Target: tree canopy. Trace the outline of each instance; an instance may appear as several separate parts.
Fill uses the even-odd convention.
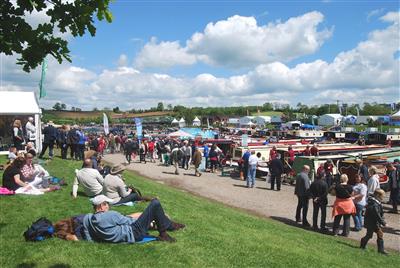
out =
[[[94,25],[94,15],[100,21],[104,19],[110,23],[112,20],[112,15],[109,9],[109,4],[111,0],[76,0],[72,1],[58,0],[18,0],[14,1],[8,0],[2,0],[0,3],[1,16],[0,17],[0,52],[9,55],[17,54],[19,57],[17,63],[23,66],[23,70],[27,72],[37,67],[49,53],[60,63],[64,60],[71,62],[70,52],[67,41],[61,37],[59,33],[70,33],[73,37],[82,36],[88,31],[93,37],[96,33],[96,29]],[[30,24],[27,18],[26,14],[32,14],[34,11],[46,13],[49,18],[49,22],[43,22],[36,26]]]

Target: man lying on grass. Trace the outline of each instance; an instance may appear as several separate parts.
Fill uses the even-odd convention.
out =
[[[109,204],[112,200],[103,195],[99,195],[92,199],[92,201],[95,212],[84,215],[80,220],[76,217],[55,223],[56,236],[69,240],[76,240],[81,239],[98,242],[123,243],[133,243],[137,241],[141,241],[147,235],[153,221],[155,222],[155,228],[159,231],[158,241],[174,242],[177,241],[166,232],[182,229],[185,225],[171,221],[165,214],[160,202],[158,199],[153,199],[145,210],[136,218],[138,214],[133,214],[128,216],[124,216],[118,212],[109,210]]]

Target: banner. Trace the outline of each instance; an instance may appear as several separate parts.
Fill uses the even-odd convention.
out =
[[[103,115],[103,120],[104,132],[106,136],[107,134],[108,136],[109,132],[108,117],[107,116],[104,112]]]
[[[244,147],[248,146],[248,135],[246,134],[244,134],[241,136],[242,140],[242,146]]]
[[[40,92],[39,93],[39,99],[40,99],[46,96],[46,92],[44,86],[45,79],[47,68],[47,61],[45,57],[42,63],[42,68],[41,79],[39,83]]]
[[[142,139],[142,119],[140,118],[135,118],[135,120],[134,118],[137,132],[137,137],[139,141],[139,143]]]

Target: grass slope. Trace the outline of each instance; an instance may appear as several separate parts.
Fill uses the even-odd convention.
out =
[[[31,222],[44,215],[52,221],[91,211],[91,207],[87,198],[80,195],[75,201],[69,197],[74,170],[80,166],[79,162],[61,160],[56,158],[45,166],[54,176],[66,178],[69,183],[63,190],[46,194],[42,196],[0,196],[0,233],[0,267],[172,267],[379,267],[397,267],[400,262],[400,255],[393,253],[388,257],[377,254],[374,247],[364,251],[357,248],[358,242],[326,236],[292,227],[267,219],[259,218],[225,206],[157,183],[128,172],[124,174],[128,183],[134,183],[143,193],[159,196],[165,210],[173,219],[187,224],[187,228],[172,234],[178,241],[174,244],[155,242],[135,245],[119,244],[101,244],[85,242],[74,242],[64,241],[56,238],[36,243],[28,243],[23,240],[22,234]],[[143,210],[146,204],[138,204],[133,207],[118,207],[114,209],[125,214]]]

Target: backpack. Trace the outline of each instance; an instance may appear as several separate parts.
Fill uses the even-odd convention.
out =
[[[37,241],[41,241],[47,238],[49,238],[53,236],[55,230],[53,225],[51,221],[44,217],[40,217],[37,221],[33,222],[31,226],[25,231],[23,235],[26,241],[31,241],[35,242]]]

